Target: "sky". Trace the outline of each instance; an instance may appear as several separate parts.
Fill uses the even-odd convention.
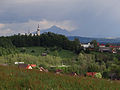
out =
[[[20,33],[24,33],[30,31],[32,32],[36,30],[38,24],[40,24],[41,31],[43,29],[51,28],[50,27],[54,25],[55,25],[63,29],[65,29],[69,31],[70,32],[74,32],[74,34],[78,36],[91,37],[120,37],[120,0],[0,0],[0,36],[12,35],[15,34]]]

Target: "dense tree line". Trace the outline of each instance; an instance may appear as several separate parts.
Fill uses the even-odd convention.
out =
[[[44,33],[39,36],[34,35],[33,37],[30,33],[30,35],[20,35],[20,34],[8,37],[6,38],[10,39],[14,46],[15,45],[17,47],[28,47],[35,46],[50,47],[56,47],[68,50],[70,50],[76,53],[79,53],[82,48],[81,49],[80,43],[78,39],[76,39],[73,41],[68,40],[68,38],[63,35],[56,34],[49,32],[48,33]]]
[[[95,52],[95,53],[88,54],[84,53],[80,53],[78,56],[78,58],[73,62],[75,63],[71,63],[72,67],[70,70],[71,71],[75,71],[75,72],[83,74],[83,73],[90,72],[101,72],[104,78],[119,79],[120,79],[120,55],[118,54],[102,53]]]
[[[0,37],[0,56],[5,55],[11,54],[17,52],[14,45],[12,43],[10,38],[4,37]]]
[[[80,52],[82,48],[81,49],[80,43],[78,39],[76,39],[73,41],[68,40],[68,38],[63,35],[51,33],[52,32],[47,32],[49,33],[44,33],[39,36],[35,35],[33,37],[30,33],[30,35],[19,35],[21,34],[5,37],[0,37],[0,53],[1,53],[0,55],[4,55],[5,53],[7,54],[12,52],[13,50],[10,49],[15,49],[15,47],[28,47],[35,46],[50,47],[54,47],[61,48],[66,50],[70,50],[78,54],[80,53],[78,52]]]

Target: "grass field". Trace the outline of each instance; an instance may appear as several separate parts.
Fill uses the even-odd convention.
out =
[[[61,49],[62,50],[50,50],[50,48],[48,48],[49,54],[50,55],[59,57],[64,58],[73,58],[77,56],[76,54],[70,51]],[[25,49],[25,52],[24,53],[33,55],[38,56],[42,54],[43,52],[47,52],[46,51],[44,47],[21,47],[23,48],[18,48],[19,53],[22,49]],[[33,51],[35,52],[32,52]]]
[[[0,66],[0,90],[120,90],[120,82],[118,81],[111,81],[102,79],[98,79],[89,77],[76,76],[62,75],[57,75],[53,73],[49,73],[41,72],[38,70],[30,70],[20,69],[14,66]]]
[[[50,48],[47,48],[47,49],[43,47],[23,47],[21,48],[16,48],[18,49],[18,53],[14,54],[7,55],[3,56],[0,56],[0,64],[8,63],[10,64],[14,64],[14,62],[23,62],[27,64],[35,64],[39,65],[37,66],[42,65],[46,67],[60,65],[64,64],[62,63],[64,62],[68,62],[68,61],[73,59],[77,57],[78,56],[74,53],[70,51],[61,49],[59,50],[60,49],[54,50]],[[48,56],[42,56],[41,54],[45,52],[47,51],[48,54],[46,55]]]

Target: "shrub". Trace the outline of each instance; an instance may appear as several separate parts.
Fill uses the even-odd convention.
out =
[[[102,78],[102,74],[99,72],[100,73],[96,73],[95,76],[97,78]]]
[[[35,53],[35,50],[32,50],[31,53]]]
[[[21,49],[23,50],[19,51],[23,53],[26,52],[26,50],[27,49],[23,48]]]

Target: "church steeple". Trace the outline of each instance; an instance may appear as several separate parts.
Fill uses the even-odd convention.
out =
[[[38,23],[37,34],[39,37],[40,35],[40,27]]]
[[[40,28],[39,24],[38,23],[38,28]]]

